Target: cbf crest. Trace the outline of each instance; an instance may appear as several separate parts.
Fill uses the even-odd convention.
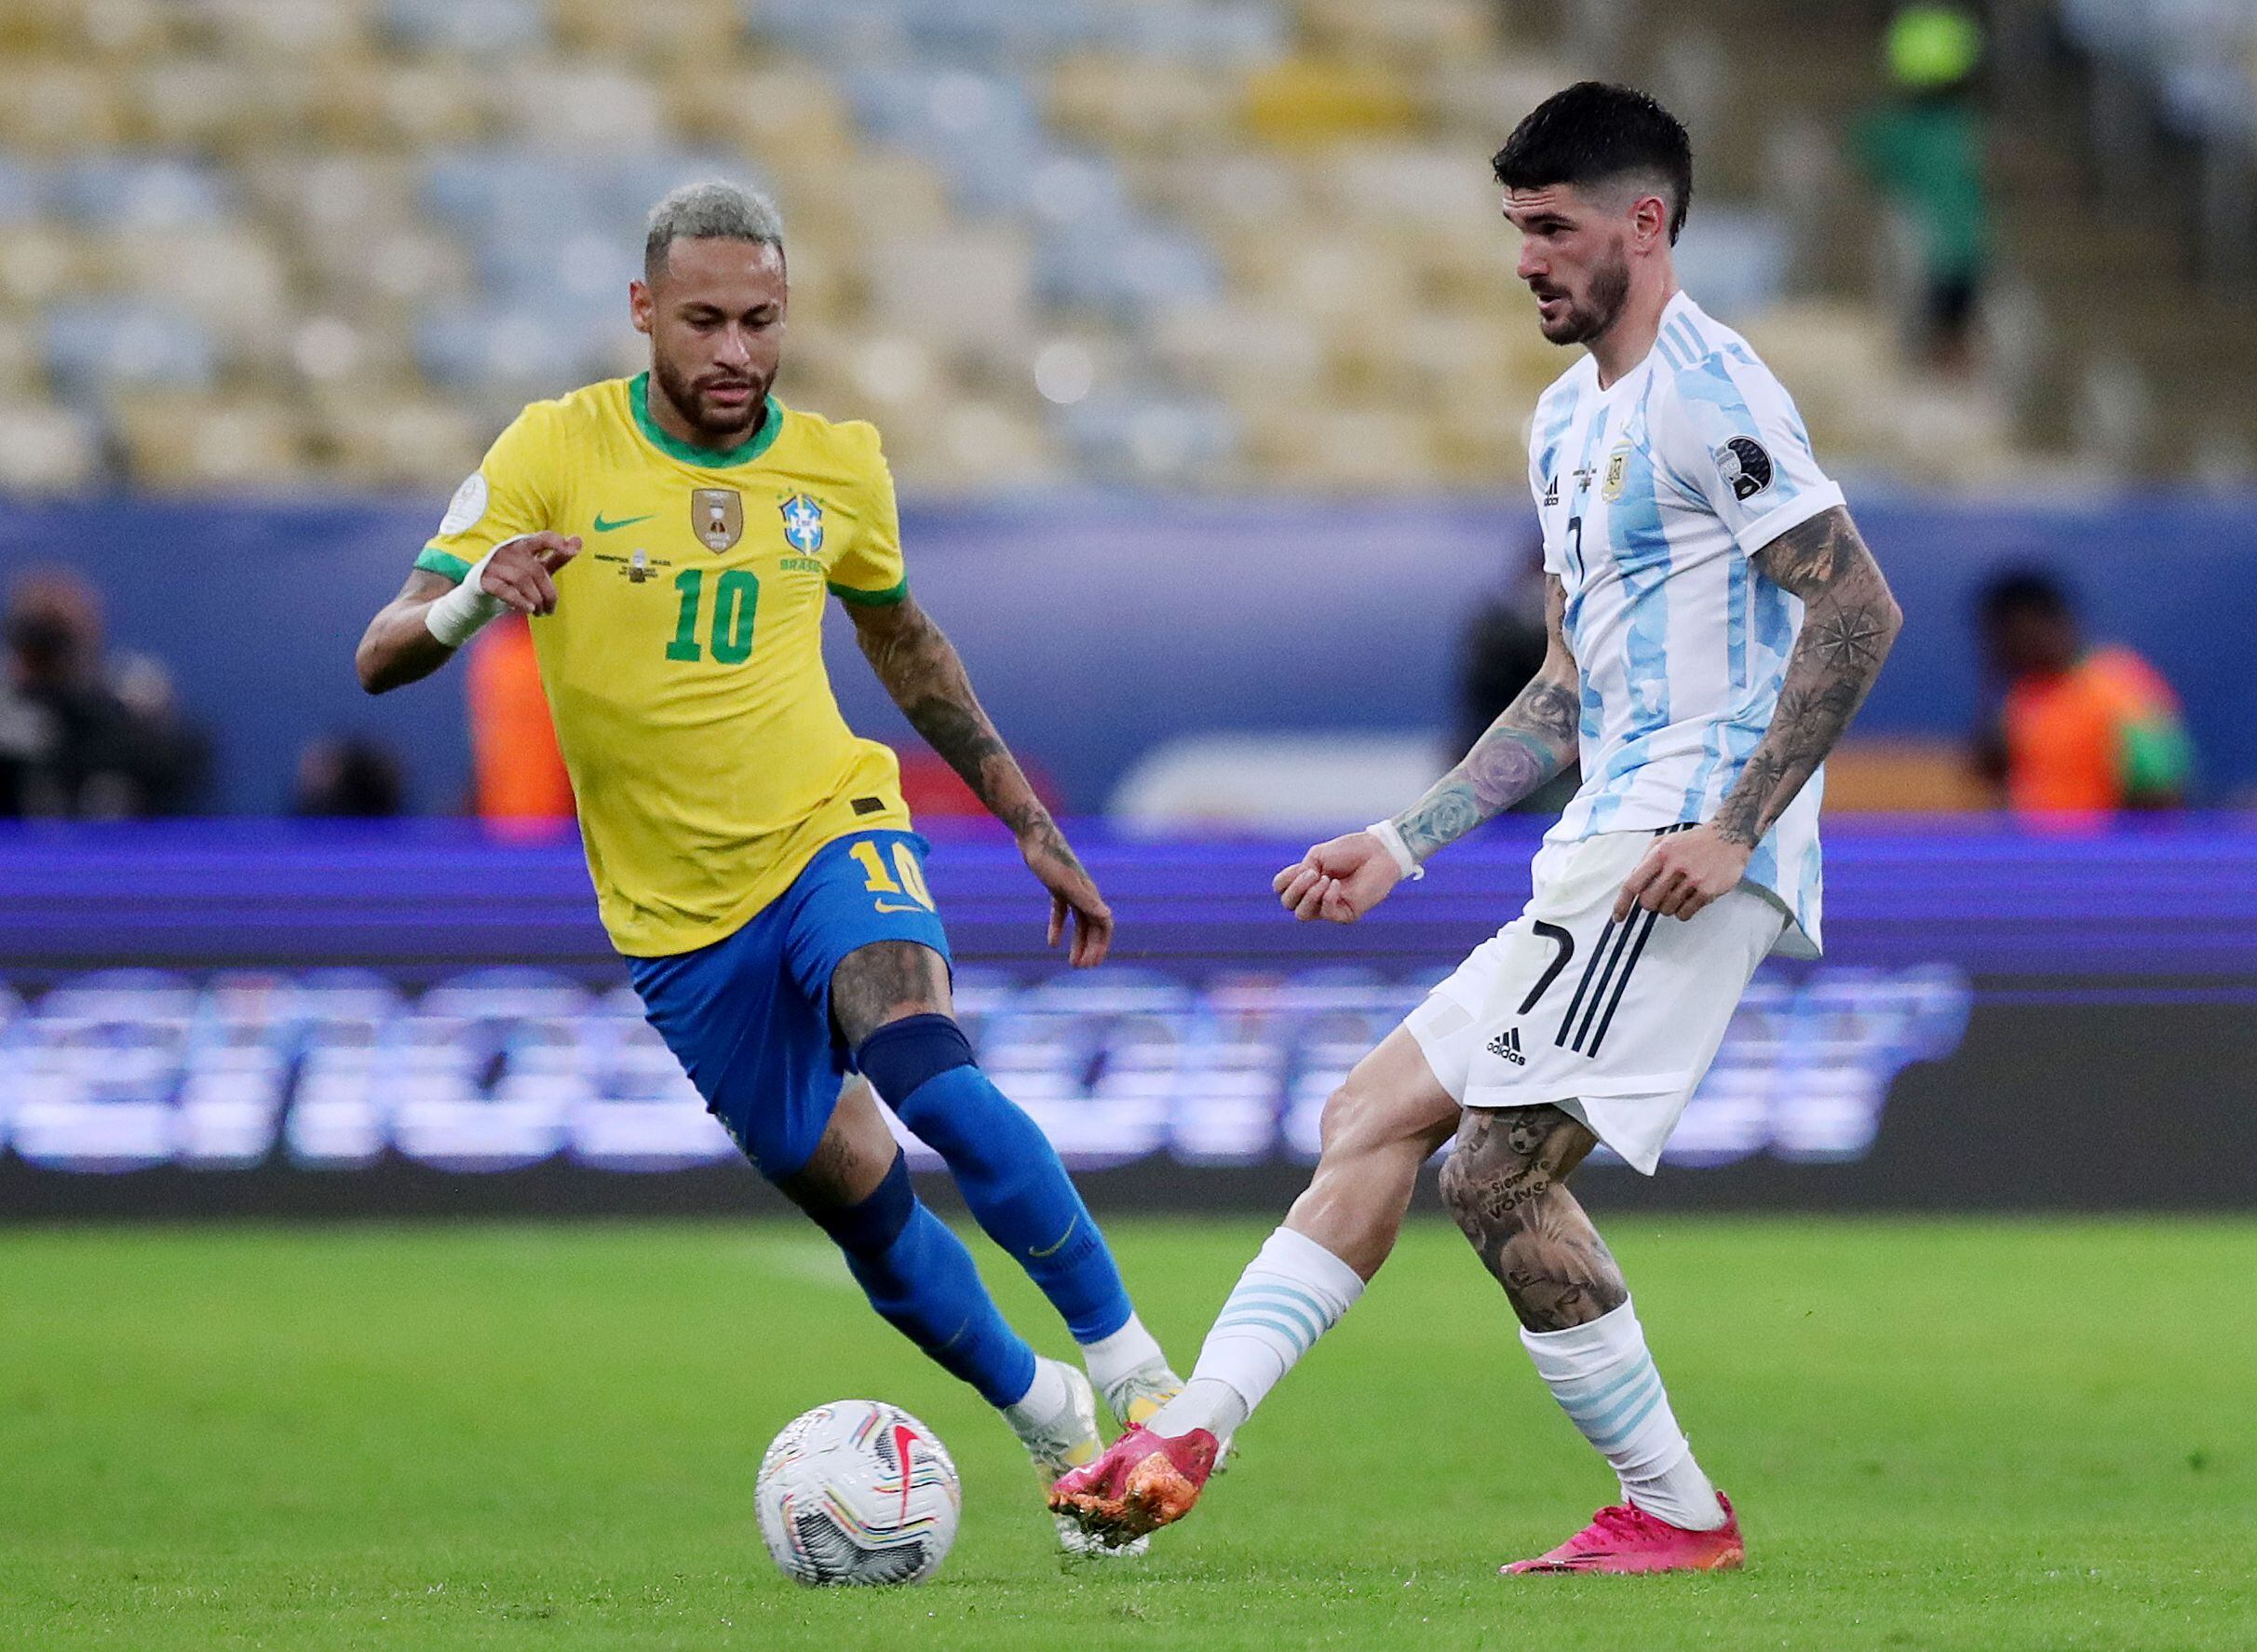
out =
[[[820,550],[824,540],[823,509],[818,502],[803,493],[786,499],[779,507],[788,543],[804,555],[813,556]]]
[[[693,529],[710,551],[721,553],[734,547],[741,537],[744,526],[742,496],[737,491],[724,489],[699,489],[693,492]]]

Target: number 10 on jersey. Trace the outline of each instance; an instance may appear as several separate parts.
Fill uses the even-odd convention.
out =
[[[714,662],[730,665],[741,663],[751,654],[759,588],[758,578],[749,571],[738,569],[722,572],[715,583],[710,630],[703,648],[699,641],[706,569],[684,569],[672,582],[681,598],[675,634],[664,652],[669,660],[695,662],[703,658],[708,648]]]

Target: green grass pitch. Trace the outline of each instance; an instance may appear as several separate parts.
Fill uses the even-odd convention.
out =
[[[1024,1459],[997,1420],[876,1322],[812,1231],[764,1224],[0,1231],[0,1646],[14,1648],[2250,1648],[2257,1637],[2257,1223],[1903,1223],[1637,1219],[1608,1223],[1684,1424],[1744,1513],[1751,1568],[1736,1577],[1501,1580],[1496,1564],[1564,1537],[1612,1488],[1531,1374],[1502,1301],[1453,1229],[1416,1224],[1372,1293],[1255,1419],[1237,1467],[1142,1563],[1072,1565],[1058,1558]],[[751,1473],[771,1432],[809,1403],[864,1393],[908,1405],[949,1442],[965,1475],[965,1525],[942,1577],[922,1591],[806,1592],[770,1568],[750,1520]],[[1148,1319],[1184,1361],[1266,1223],[1116,1221],[1111,1229]],[[1064,1337],[1029,1288],[985,1248],[981,1260],[1016,1320],[1055,1352]]]

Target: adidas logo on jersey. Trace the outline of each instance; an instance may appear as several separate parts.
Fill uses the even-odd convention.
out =
[[[1521,1049],[1518,1027],[1509,1029],[1490,1040],[1486,1048],[1490,1053],[1517,1065],[1525,1065],[1525,1059]]]

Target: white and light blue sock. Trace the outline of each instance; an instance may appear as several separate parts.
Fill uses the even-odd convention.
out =
[[[1362,1293],[1365,1281],[1344,1261],[1303,1234],[1282,1227],[1274,1232],[1242,1275],[1210,1332],[1185,1391],[1161,1410],[1147,1426],[1153,1433],[1171,1438],[1203,1428],[1221,1441],[1229,1438],[1284,1375],[1346,1311]]]
[[[1677,1423],[1630,1301],[1587,1324],[1555,1332],[1520,1334],[1539,1374],[1574,1425],[1613,1467],[1629,1503],[1670,1523],[1689,1530],[1712,1530],[1724,1525],[1727,1516]]]

